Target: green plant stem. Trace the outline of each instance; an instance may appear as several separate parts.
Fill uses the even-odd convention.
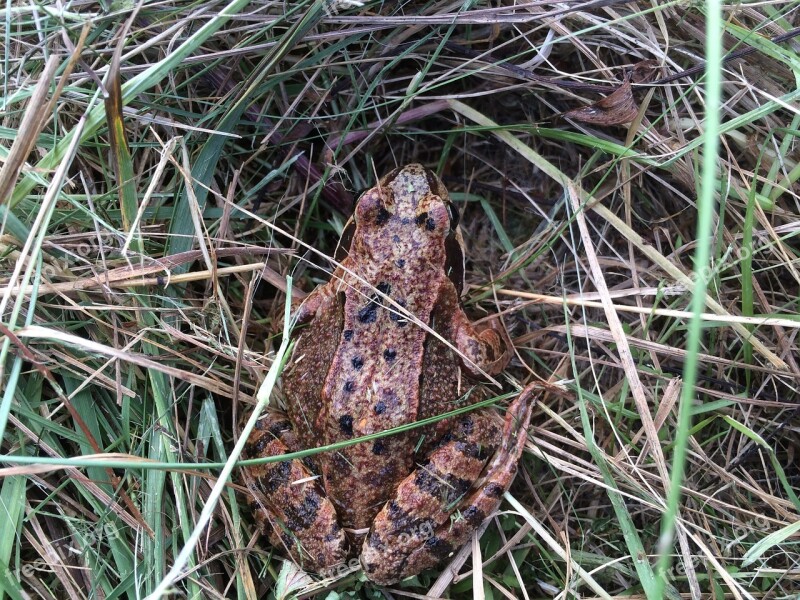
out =
[[[697,275],[691,303],[692,316],[689,322],[687,346],[687,358],[684,370],[672,464],[669,490],[659,538],[656,590],[658,598],[662,597],[666,584],[667,573],[672,561],[672,552],[679,510],[680,492],[684,474],[698,367],[697,355],[699,351],[702,332],[702,321],[700,315],[704,309],[707,283],[704,273],[709,262],[714,211],[720,126],[721,84],[721,49],[722,17],[720,1],[710,0],[706,5],[706,17],[705,130],[703,136],[702,177],[698,203],[697,245],[694,260],[694,268]]]

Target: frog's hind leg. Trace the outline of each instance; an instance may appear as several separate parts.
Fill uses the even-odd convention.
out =
[[[338,524],[335,509],[325,495],[307,464],[300,460],[294,459],[243,468],[243,480],[253,495],[251,505],[259,527],[275,547],[284,549],[298,565],[309,571],[325,574],[332,573],[334,568],[346,560],[348,549],[345,534]],[[245,458],[258,458],[283,455],[298,448],[289,421],[273,412],[258,422],[245,447]]]
[[[485,519],[493,513],[499,505],[503,494],[512,483],[526,441],[528,425],[535,399],[529,387],[509,407],[502,432],[489,421],[487,413],[479,413],[460,418],[451,437],[433,451],[426,462],[400,483],[394,499],[386,504],[377,516],[363,546],[361,560],[366,575],[377,583],[388,585],[434,566],[458,550]]]

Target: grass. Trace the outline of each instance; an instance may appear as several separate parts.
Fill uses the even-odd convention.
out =
[[[352,597],[663,598],[800,598],[800,436],[797,233],[800,205],[798,8],[795,3],[624,3],[585,4],[234,2],[6,4],[2,10],[3,84],[0,106],[0,511],[0,598],[138,598],[166,593],[194,598],[307,597],[315,592]],[[354,573],[316,583],[291,569],[257,532],[237,474],[241,439],[263,381],[278,374],[288,304],[328,278],[337,241],[357,194],[395,166],[417,161],[436,169],[461,207],[468,255],[465,307],[474,320],[502,312],[517,352],[495,395],[539,379],[559,383],[565,393],[544,396],[536,409],[519,476],[481,536],[439,569],[381,590]],[[596,102],[619,88],[628,76],[632,82],[626,121],[615,122]],[[583,120],[570,110],[593,106],[600,121]]]

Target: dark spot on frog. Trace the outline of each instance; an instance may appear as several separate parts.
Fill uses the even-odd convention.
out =
[[[353,357],[351,362],[352,366],[355,370],[359,370],[363,367],[364,361],[362,357],[358,356],[354,357]]]
[[[421,225],[426,222],[428,218],[428,214],[427,212],[423,212],[416,216],[415,220],[415,224],[417,225]]]
[[[477,444],[473,442],[455,442],[455,449],[461,454],[466,457],[476,459],[483,461],[488,457],[488,452]]]
[[[353,337],[354,332],[350,329],[347,329],[342,332],[343,339],[346,341],[351,341]]]
[[[256,457],[265,455],[265,450],[268,445],[272,440],[269,435],[261,435],[255,443],[248,443],[246,446],[245,451],[248,457]]]
[[[392,239],[393,243],[400,243],[401,240],[399,235],[395,234]]]
[[[454,548],[447,542],[436,536],[432,536],[426,540],[424,544],[425,550],[435,557],[439,560],[442,560],[450,555]]]
[[[374,408],[374,412],[378,415],[380,415],[384,413],[386,409],[386,404],[382,401],[378,401],[375,406]]]
[[[341,529],[338,523],[334,522],[331,527],[328,534],[324,538],[326,542],[332,542],[338,539]]]
[[[468,524],[473,527],[477,527],[479,525],[485,520],[486,516],[484,512],[475,506],[472,505],[462,512],[462,514]]]
[[[393,463],[384,466],[378,471],[377,475],[376,480],[373,485],[381,486],[387,482],[393,480],[395,476],[396,472],[396,467]]]
[[[390,314],[390,319],[398,324],[399,327],[403,327],[407,325],[408,321],[405,314],[393,310]],[[398,299],[397,303],[400,307],[405,308],[406,306],[406,301],[402,299]]]
[[[378,304],[377,300],[372,298],[367,305],[359,310],[357,317],[360,323],[367,324],[375,322],[377,315]]]
[[[290,424],[286,421],[279,421],[277,422],[273,422],[269,427],[269,433],[276,438],[279,438],[283,433],[287,431],[291,428]]]
[[[301,459],[304,465],[313,473],[318,472],[317,464],[312,457],[305,457]]]
[[[437,496],[443,483],[440,477],[430,471],[428,466],[424,465],[416,471],[414,482],[418,489],[433,496]]]
[[[383,439],[379,439],[374,442],[372,449],[372,453],[379,456],[385,452],[385,443]]]
[[[490,497],[497,498],[501,497],[505,490],[502,485],[492,482],[487,485],[483,490],[483,495]]]
[[[380,207],[377,214],[375,223],[380,226],[385,225],[389,220],[392,214],[383,207]]]
[[[340,452],[336,452],[333,457],[332,461],[334,469],[341,474],[345,474],[350,472],[352,468],[351,464],[345,456]]]
[[[369,534],[368,538],[367,543],[370,547],[375,549],[382,550],[385,546],[379,534],[373,531]],[[374,568],[374,565],[365,565],[366,569],[370,569]]]
[[[429,217],[425,222],[425,226],[428,231],[434,231],[436,228],[436,224],[434,219]]]
[[[407,514],[404,510],[400,508],[400,507],[395,500],[391,500],[387,506],[389,519],[394,522],[406,516]]]
[[[351,380],[347,380],[349,381],[346,381],[343,387],[344,391],[348,393],[353,392],[355,388],[355,383]],[[351,423],[352,421],[352,417],[350,417]]]
[[[395,360],[397,354],[395,350],[391,349],[385,349],[383,353],[383,357],[387,362],[391,362]]]
[[[287,532],[282,532],[280,536],[284,547],[289,548],[295,545],[296,541],[294,537]]]
[[[395,265],[399,268],[404,268],[406,263],[405,259],[397,259]]]
[[[344,415],[339,418],[339,426],[341,431],[347,436],[352,437],[353,433],[353,419],[352,415]]]
[[[424,466],[416,471],[414,483],[419,489],[435,497],[444,496],[451,498],[458,498],[464,495],[468,491],[471,486],[471,481],[450,475],[446,475],[440,472],[431,470],[430,468]]]
[[[264,488],[267,493],[272,493],[280,487],[288,483],[291,471],[291,465],[290,461],[282,461],[275,464],[267,470],[266,475],[262,480],[264,483]]]
[[[283,509],[287,517],[287,525],[290,530],[306,529],[312,525],[316,519],[319,510],[320,498],[318,494],[313,490],[306,493],[302,501],[298,504],[288,503]]]
[[[380,282],[376,287],[377,290],[382,293],[386,295],[390,294],[391,290],[391,286],[389,283],[385,282]]]

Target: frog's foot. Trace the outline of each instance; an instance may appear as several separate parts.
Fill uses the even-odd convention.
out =
[[[333,568],[346,560],[348,551],[346,538],[337,521],[337,515],[332,504],[325,496],[310,469],[301,460],[295,459],[243,468],[243,480],[253,495],[251,505],[259,527],[275,547],[284,549],[296,563],[306,570],[323,574],[332,572]],[[260,458],[285,454],[295,448],[291,427],[288,421],[272,413],[259,421],[248,439],[245,449],[245,458]]]
[[[486,518],[496,510],[504,493],[512,483],[526,441],[528,425],[535,400],[532,388],[526,388],[509,408],[502,433],[489,421],[487,412],[462,418],[450,438],[431,453],[428,461],[413,472],[399,485],[395,498],[387,503],[376,517],[362,548],[361,562],[367,577],[379,584],[388,585],[434,566],[458,550]]]

